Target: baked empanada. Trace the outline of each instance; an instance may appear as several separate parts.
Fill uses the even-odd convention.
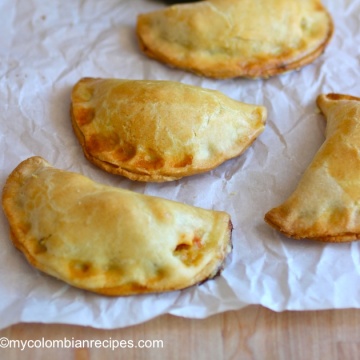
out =
[[[318,106],[327,119],[326,139],[302,177],[295,191],[283,204],[269,211],[265,216],[265,221],[273,227],[288,236],[295,238],[307,238],[330,242],[342,242],[360,239],[360,98],[346,95],[328,94],[317,97]]]
[[[32,157],[21,163],[10,175],[3,190],[3,207],[10,224],[11,235],[14,245],[23,252],[30,263],[37,268],[74,286],[105,295],[126,295],[168,291],[182,289],[216,276],[226,256],[231,250],[231,221],[228,213],[202,209],[172,201],[136,193],[99,184],[82,175],[60,170],[53,167],[40,157]]]
[[[266,117],[265,107],[246,104],[234,100],[217,91],[170,81],[127,80],[83,78],[74,86],[72,94],[72,119],[73,127],[87,159],[105,171],[125,176],[133,180],[158,182],[173,180],[211,170],[223,162],[239,155],[249,146],[264,129]]]
[[[215,78],[230,78],[234,77],[265,78],[301,67],[314,61],[325,49],[333,33],[333,23],[331,17],[319,0],[211,0],[185,4],[180,4],[137,16],[137,33],[141,49],[147,55],[169,65],[191,71],[197,74]]]

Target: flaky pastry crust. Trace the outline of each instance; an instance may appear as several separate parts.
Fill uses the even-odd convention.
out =
[[[103,79],[83,78],[73,88],[71,113],[73,128],[87,159],[105,171],[127,177],[132,180],[157,182],[174,180],[208,171],[224,162],[243,153],[264,129],[266,118],[266,111],[265,107],[246,104],[229,98],[220,92],[170,81]]]
[[[169,65],[191,71],[197,74],[214,78],[230,78],[234,77],[265,78],[300,68],[314,61],[325,49],[332,35],[334,26],[331,17],[319,0],[209,0],[186,4],[179,4],[152,12],[138,15],[136,30],[141,50],[150,57]]]
[[[312,162],[301,178],[297,187],[290,197],[281,205],[269,211],[265,216],[265,221],[277,230],[289,237],[299,239],[306,238],[329,242],[343,242],[356,240],[360,239],[360,98],[348,95],[336,94],[322,94],[317,99],[318,106],[327,119],[326,140],[316,154]]]
[[[10,225],[11,237],[15,246],[24,253],[29,263],[42,271],[76,287],[105,295],[118,296],[177,290],[191,286],[213,277],[217,274],[231,248],[231,220],[227,213],[202,209],[180,203],[107,186],[97,183],[82,175],[60,170],[53,167],[40,157],[33,157],[24,161],[10,174],[4,187],[2,199],[3,208]]]

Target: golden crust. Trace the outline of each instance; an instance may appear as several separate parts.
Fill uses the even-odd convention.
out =
[[[266,111],[265,107],[246,104],[231,99],[216,91],[169,81],[127,80],[83,78],[73,87],[71,116],[74,131],[88,160],[107,172],[128,177],[132,180],[157,182],[174,180],[187,176],[209,171],[228,159],[238,156],[245,151],[263,130],[266,118]]]
[[[317,104],[327,120],[326,139],[302,177],[297,187],[291,196],[281,205],[269,211],[265,216],[265,221],[270,225],[287,236],[299,239],[308,238],[328,242],[344,242],[360,239],[360,98],[348,95],[334,94],[323,94],[317,97]]]
[[[11,173],[4,187],[2,201],[4,210],[9,222],[12,240],[15,246],[24,253],[29,262],[35,267],[74,286],[102,294],[115,296],[179,290],[201,282],[217,274],[226,256],[231,250],[231,220],[227,213],[202,209],[176,202],[140,194],[99,184],[79,174],[64,171],[51,167],[42,157],[33,157],[24,161]]]
[[[141,50],[150,57],[169,65],[187,70],[203,76],[218,78],[247,77],[252,78],[265,78],[303,67],[316,59],[325,49],[333,33],[333,23],[331,17],[319,0],[264,0],[260,1],[246,0],[211,0],[187,4],[179,4],[138,16],[137,25],[137,34]]]

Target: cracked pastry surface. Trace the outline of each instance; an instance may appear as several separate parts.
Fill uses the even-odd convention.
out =
[[[210,0],[186,4],[178,4],[148,13],[138,15],[136,30],[141,50],[150,57],[169,65],[193,72],[199,75],[216,78],[248,77],[253,78],[265,78],[303,67],[316,59],[325,49],[333,33],[333,23],[330,15],[319,0]]]
[[[57,169],[51,166],[42,157],[32,157],[22,162],[9,176],[3,191],[2,202],[5,214],[9,221],[12,241],[17,248],[23,252],[30,264],[42,271],[76,287],[102,294],[115,296],[179,290],[193,285],[215,276],[221,267],[226,256],[231,250],[231,232],[232,228],[230,216],[224,212],[201,209],[188,205],[99,184],[82,175]]]
[[[174,180],[211,170],[227,160],[240,155],[245,151],[264,129],[266,118],[266,107],[247,104],[232,99],[217,91],[170,81],[131,80],[83,78],[75,85],[72,92],[72,107],[71,112],[73,128],[87,159],[105,171],[127,177],[132,180],[157,182]]]
[[[328,242],[342,242],[360,239],[360,98],[348,95],[338,94],[321,94],[317,99],[317,104],[327,120],[326,139],[300,180],[296,189],[284,203],[268,212],[265,216],[265,221],[273,227],[287,236],[299,239],[308,238]]]

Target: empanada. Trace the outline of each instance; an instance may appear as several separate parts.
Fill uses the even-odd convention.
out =
[[[183,289],[215,276],[218,272],[226,256],[231,251],[231,223],[230,216],[224,212],[201,209],[189,205],[136,193],[99,184],[82,175],[60,170],[53,167],[40,157],[32,157],[21,163],[10,175],[3,190],[3,207],[10,224],[11,235],[14,245],[23,252],[30,263],[37,268],[76,287],[107,295],[127,295]]]
[[[265,221],[275,228],[289,237],[298,238],[309,238],[329,242],[342,242],[360,239],[360,98],[346,95],[328,94],[317,97],[318,106],[327,119],[326,140],[318,151],[310,165],[302,177],[295,191],[283,204],[269,211],[265,217]]]
[[[158,182],[173,180],[211,170],[226,160],[240,155],[256,138],[264,129],[266,114],[265,107],[246,104],[234,100],[217,91],[170,81],[128,80],[83,78],[74,86],[72,94],[72,121],[74,130],[83,148],[84,153],[88,160],[108,172],[125,176],[133,180]]]
[[[149,56],[169,65],[191,71],[197,74],[215,78],[230,78],[234,77],[265,78],[299,68],[314,61],[325,49],[333,33],[333,23],[331,17],[319,0],[210,0],[186,4],[180,4],[137,16],[137,34],[142,51]]]

